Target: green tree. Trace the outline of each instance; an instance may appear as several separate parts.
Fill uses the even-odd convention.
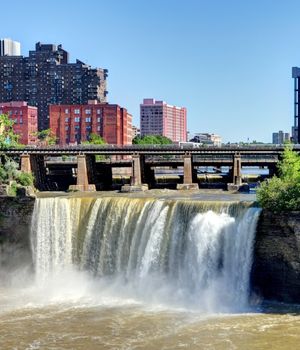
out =
[[[0,114],[0,149],[6,149],[10,147],[16,147],[20,144],[18,144],[18,140],[19,136],[18,135],[14,133],[13,127],[14,121],[10,119],[9,119],[8,115],[4,114]]]
[[[91,133],[88,141],[85,141],[81,143],[84,144],[88,144],[101,145],[106,144],[106,143],[103,138],[99,136],[99,135],[95,133]]]
[[[258,201],[262,207],[270,210],[276,212],[284,210],[300,210],[300,156],[293,150],[291,145],[287,145],[285,148],[282,161],[278,163],[279,177],[276,176],[263,182],[257,192],[257,197]]]
[[[172,144],[172,140],[164,136],[158,135],[146,135],[142,137],[140,136],[136,136],[132,141],[133,144],[148,145],[154,144],[158,145],[165,144]]]
[[[293,146],[291,144],[287,144],[285,147],[282,160],[278,165],[280,176],[285,182],[292,182],[290,181],[300,182],[300,157],[297,153],[292,150]]]
[[[51,129],[46,129],[34,133],[35,137],[36,135],[37,137],[40,142],[41,143],[45,145],[53,145],[55,144],[57,139],[53,132],[52,133]]]

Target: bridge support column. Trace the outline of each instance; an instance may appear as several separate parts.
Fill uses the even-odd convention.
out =
[[[232,172],[233,176],[232,180],[233,182],[227,184],[227,189],[230,190],[239,190],[242,185],[242,181],[241,164],[241,156],[239,153],[235,153],[233,157],[233,161]]]
[[[121,189],[121,192],[134,192],[148,190],[148,185],[142,183],[142,173],[144,173],[143,165],[144,165],[140,155],[139,154],[136,154],[132,155],[132,169],[131,184],[129,185],[125,184]]]
[[[28,154],[21,154],[20,161],[21,159],[21,171],[25,173],[30,173],[32,172],[30,159],[30,155]]]
[[[241,158],[240,154],[236,154],[234,155],[233,166],[233,181],[234,185],[240,186],[242,183],[241,163]]]
[[[184,171],[183,184],[179,184],[177,185],[177,189],[182,190],[198,189],[199,187],[197,183],[193,183],[193,174],[192,155],[190,154],[185,154],[183,158],[184,164]]]
[[[78,155],[77,156],[77,184],[75,185],[71,185],[70,184],[69,189],[75,191],[95,191],[96,189],[94,184],[89,184],[88,179],[87,164],[85,155],[80,154]]]

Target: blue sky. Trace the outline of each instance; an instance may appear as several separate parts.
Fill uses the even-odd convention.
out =
[[[300,0],[187,0],[181,1],[173,0],[72,0],[14,0],[1,3],[1,25],[0,38],[8,37],[21,42],[22,55],[27,55],[37,42],[60,44],[70,53],[71,62],[77,58],[91,65],[109,69],[108,87],[109,93],[108,98],[110,103],[117,103],[125,107],[133,114],[135,124],[139,124],[139,105],[143,98],[151,97],[188,108],[188,130],[192,132],[208,132],[220,134],[225,142],[254,140],[270,142],[272,131],[284,130],[289,133],[293,120],[293,82],[291,76],[291,66],[300,66]]]

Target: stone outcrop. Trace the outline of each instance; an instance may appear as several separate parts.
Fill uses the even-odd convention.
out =
[[[30,266],[32,260],[32,256],[30,246],[30,232],[31,220],[35,199],[32,197],[26,197],[22,198],[2,196],[4,197],[0,197],[0,279],[3,283],[4,279],[3,271],[14,270],[26,266]]]
[[[254,248],[254,262],[252,270],[252,285],[254,292],[265,299],[295,303],[300,303],[300,212],[273,213],[268,211],[263,210],[260,217],[257,228],[256,240]]]

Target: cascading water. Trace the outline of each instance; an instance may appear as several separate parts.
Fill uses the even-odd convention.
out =
[[[124,294],[142,302],[153,302],[208,311],[233,311],[246,309],[248,303],[249,289],[249,277],[252,261],[252,247],[259,210],[246,204],[225,202],[206,202],[147,198],[104,197],[100,198],[40,198],[36,200],[32,224],[32,242],[37,282],[41,283],[72,269],[80,272],[84,271],[93,276],[94,280],[102,281],[102,288],[99,293],[107,286],[116,294]]]

